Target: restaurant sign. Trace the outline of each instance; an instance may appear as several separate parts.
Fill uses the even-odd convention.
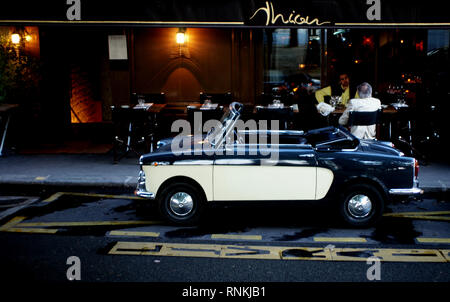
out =
[[[331,22],[329,21],[320,22],[318,18],[307,16],[303,16],[302,14],[298,13],[294,10],[288,15],[284,15],[275,11],[274,6],[272,2],[266,1],[265,6],[258,8],[255,12],[249,19],[250,22],[253,19],[259,14],[264,14],[266,22],[265,23],[266,26],[273,25],[306,25],[319,26],[327,24],[331,24]]]
[[[48,0],[44,1],[26,0],[19,1],[0,1],[0,24],[38,24],[99,25],[152,26],[161,26],[234,27],[381,27],[392,26],[396,27],[411,26],[450,27],[450,17],[442,1],[434,0],[398,0],[394,1],[380,0],[228,0],[219,1],[201,0],[148,0],[144,1],[132,0],[125,1],[117,0]]]

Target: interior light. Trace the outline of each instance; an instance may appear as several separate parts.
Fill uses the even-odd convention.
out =
[[[31,35],[26,35],[25,38],[26,41],[29,42],[33,39],[32,38]]]
[[[11,36],[11,42],[14,44],[19,44],[21,39],[20,35],[16,33],[13,33]]]
[[[176,42],[179,44],[184,44],[186,40],[185,30],[184,28],[180,28],[176,34]]]

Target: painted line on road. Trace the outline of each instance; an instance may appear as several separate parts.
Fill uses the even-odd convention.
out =
[[[52,234],[57,232],[59,230],[55,229],[51,229],[33,228],[22,228],[18,227],[22,221],[26,219],[26,217],[22,216],[17,216],[13,218],[8,222],[0,227],[0,231],[5,232],[27,233],[43,233]]]
[[[365,243],[368,241],[364,238],[360,237],[315,237],[313,238],[315,242],[334,242],[353,243]]]
[[[420,212],[407,212],[387,213],[382,216],[389,217],[404,218],[416,220],[423,220],[444,221],[450,221],[450,217],[448,216],[441,216],[444,215],[450,215],[450,211],[424,211]]]
[[[25,233],[31,233],[50,234],[54,234],[58,232],[58,229],[53,229],[35,228],[19,228],[13,227],[15,228],[10,228],[6,230],[2,230],[6,232]]]
[[[115,230],[109,232],[108,235],[113,236],[128,236],[147,237],[159,237],[160,235],[160,233],[156,232],[136,231],[121,231]]]
[[[419,237],[415,240],[419,243],[437,243],[446,244],[450,244],[450,238],[433,238],[423,237]]]
[[[404,218],[416,220],[424,220],[443,221],[450,221],[450,217],[436,216],[417,215],[394,215],[396,216],[391,216],[389,217]]]
[[[54,201],[61,197],[63,194],[64,196],[64,192],[59,192],[55,193],[46,199],[41,202],[49,203]]]
[[[387,249],[365,248],[334,248],[310,247],[290,247],[268,246],[249,246],[206,244],[190,244],[147,242],[117,242],[108,253],[110,255],[138,255],[161,256],[190,257],[223,258],[248,259],[281,260],[307,260],[330,261],[366,261],[370,257],[377,257],[383,262],[450,262],[448,250],[428,249]]]
[[[445,259],[448,261],[446,262],[450,262],[450,250],[440,250],[440,251]]]
[[[106,226],[129,225],[149,225],[160,224],[162,221],[83,221],[78,222],[26,222],[17,224],[17,226],[24,227],[51,227],[55,226],[64,227],[91,226]]]
[[[242,240],[262,240],[262,235],[242,235],[224,234],[212,234],[211,237],[211,239],[223,239]]]
[[[450,215],[450,211],[422,211],[420,212],[403,212],[387,213],[383,215],[386,216],[392,216],[394,217],[400,215],[439,215]]]
[[[0,231],[2,231],[7,230],[15,226],[21,222],[22,221],[26,219],[26,217],[22,216],[17,216],[13,218],[5,224],[0,227]]]

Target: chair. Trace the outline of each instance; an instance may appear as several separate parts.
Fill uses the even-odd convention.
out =
[[[220,105],[227,105],[231,103],[232,101],[232,96],[231,92],[223,93],[212,93],[200,92],[200,102],[203,103],[208,99],[211,100],[211,103],[217,103]]]
[[[187,106],[187,117],[189,122],[191,126],[191,134],[198,133],[203,133],[203,125],[204,125],[206,121],[214,119],[215,120],[220,120],[223,114],[223,108],[219,106],[215,108],[209,109],[202,109],[198,107],[194,106]],[[202,123],[200,124],[195,124],[195,119],[194,121],[195,113],[200,111],[202,119]]]
[[[378,127],[380,123],[381,119],[382,110],[380,109],[378,110],[369,112],[365,111],[350,111],[349,114],[348,125],[349,127],[356,126],[366,126],[375,125]],[[379,132],[377,128],[376,133],[380,133]]]
[[[257,106],[256,109],[256,118],[258,121],[265,120],[267,121],[267,128],[271,130],[271,122],[269,121],[275,120],[279,120],[279,130],[285,130],[289,128],[289,124],[292,122],[293,112],[292,107],[276,108],[261,107]]]
[[[381,117],[382,110],[380,108],[379,110],[370,112],[356,111],[350,111],[349,113],[348,126],[367,126],[372,125],[379,124]]]
[[[142,155],[135,149],[140,145],[145,144],[146,151],[149,147],[148,144],[151,143],[151,138],[152,134],[151,129],[151,121],[148,112],[141,110],[136,110],[128,106],[111,106],[112,112],[112,118],[114,126],[113,155],[114,164],[119,162],[123,158],[127,156],[131,152],[138,156]]]

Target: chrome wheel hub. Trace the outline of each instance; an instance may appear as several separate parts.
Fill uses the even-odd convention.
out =
[[[170,199],[169,205],[171,210],[175,215],[180,216],[185,216],[192,212],[194,205],[194,203],[192,197],[188,194],[184,192],[178,192],[173,195]]]
[[[349,200],[347,208],[351,216],[355,218],[364,218],[368,216],[372,210],[372,203],[370,199],[367,195],[359,194],[354,196]]]

